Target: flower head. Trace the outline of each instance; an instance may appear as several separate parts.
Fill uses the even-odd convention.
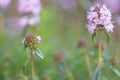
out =
[[[94,33],[95,30],[99,30],[103,29],[107,31],[107,32],[111,32],[109,31],[113,32],[113,29],[114,27],[111,20],[112,19],[111,15],[112,17],[110,10],[108,9],[107,8],[105,5],[99,5],[97,4],[96,6],[92,7],[88,13],[87,18],[88,22],[87,26],[88,30],[91,34]]]
[[[25,39],[23,39],[22,43],[23,43],[25,47],[30,47],[28,48],[34,49],[37,43],[38,44],[39,44],[41,40],[41,37],[39,36],[37,36],[33,34],[28,34]]]
[[[40,0],[18,0],[18,11],[22,16],[19,20],[19,24],[22,26],[27,26],[28,25],[33,26],[38,23],[40,22],[40,18],[39,15],[41,11],[41,5]]]
[[[41,7],[40,0],[18,0],[18,12],[21,14],[33,13],[34,14],[39,14],[41,10]]]
[[[39,23],[40,19],[41,18],[37,15],[31,15],[33,16],[28,17],[30,16],[24,16],[20,18],[18,24],[19,22],[19,25],[23,27],[28,25],[33,26],[38,23]]]
[[[41,40],[41,37],[39,36],[37,36],[33,34],[28,34],[24,40],[23,38],[22,44],[23,42],[25,49],[27,47],[33,51],[33,54],[37,54],[39,58],[40,57],[42,59],[44,59],[44,55],[41,50],[40,51],[37,47],[37,44],[39,44]]]

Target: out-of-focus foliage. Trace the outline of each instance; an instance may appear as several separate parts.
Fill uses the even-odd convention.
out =
[[[23,38],[25,37],[27,33],[33,33],[41,36],[42,38],[41,43],[40,41],[39,49],[44,53],[45,57],[45,61],[40,59],[35,55],[36,56],[34,61],[35,63],[35,72],[36,80],[91,80],[92,75],[96,69],[97,59],[98,53],[97,48],[98,50],[97,37],[95,43],[93,43],[91,37],[92,35],[87,31],[86,26],[87,21],[86,20],[86,14],[87,8],[88,10],[90,6],[90,2],[92,4],[93,0],[90,1],[84,0],[41,0],[42,4],[42,10],[40,15],[39,15],[41,19],[40,23],[34,26],[29,26],[23,29],[20,28],[19,25],[14,25],[15,23],[14,21],[9,22],[8,19],[13,18],[18,18],[19,14],[15,11],[16,2],[13,0],[11,4],[4,12],[4,17],[2,14],[0,17],[0,80],[26,80],[30,77],[31,73],[29,58],[29,54],[28,52],[24,50],[24,46],[22,43]],[[119,33],[120,27],[116,25],[115,24],[116,28],[115,27],[114,32],[109,34],[111,36],[111,40],[108,44],[105,40],[106,35],[102,35],[103,39],[102,40],[102,53],[103,61],[100,73],[100,80],[120,80],[120,64],[119,62],[120,54],[119,48],[120,50],[120,31]],[[64,3],[66,4],[62,4],[62,1]],[[113,14],[115,18],[115,16],[117,15]],[[66,6],[62,5],[67,5],[67,8]]]

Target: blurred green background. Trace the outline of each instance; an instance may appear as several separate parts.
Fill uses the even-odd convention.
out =
[[[35,70],[36,80],[91,80],[92,73],[93,73],[96,68],[97,58],[97,36],[96,39],[96,44],[93,43],[91,39],[91,34],[87,31],[86,24],[87,24],[86,15],[87,10],[88,10],[93,2],[94,1],[90,1],[86,0],[85,1],[79,0],[60,0],[62,1],[66,1],[66,4],[59,3],[59,0],[41,0],[42,6],[42,10],[40,14],[41,19],[40,23],[34,26],[29,26],[26,28],[22,29],[17,25],[13,25],[16,23],[10,19],[12,19],[18,17],[19,17],[19,15],[15,9],[16,4],[16,0],[13,0],[11,5],[7,9],[4,13],[5,14],[0,16],[0,80],[29,80],[30,75],[31,75],[29,59],[28,55],[30,55],[24,49],[24,44],[23,46],[22,41],[25,37],[27,33],[33,33],[42,37],[42,40],[39,46],[39,48],[44,54],[46,58],[46,62],[40,59],[36,56],[35,57]],[[101,71],[100,80],[120,80],[120,66],[119,61],[120,53],[119,48],[120,50],[120,31],[119,33],[120,27],[115,24],[116,28],[115,28],[113,33],[109,33],[111,38],[110,42],[107,45],[104,34],[103,33],[102,46],[102,53],[103,61]],[[113,14],[113,19],[115,18],[116,14]],[[117,63],[116,65],[116,61],[117,59]],[[25,62],[28,61],[28,63]]]

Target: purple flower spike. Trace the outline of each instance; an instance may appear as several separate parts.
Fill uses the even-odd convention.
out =
[[[111,17],[112,15],[109,9],[106,9],[108,8],[104,5],[98,5],[97,3],[97,5],[91,8],[89,12],[86,13],[88,13],[87,18],[88,22],[87,27],[89,32],[92,34],[95,32],[93,31],[100,29],[98,27],[99,25],[103,27],[101,28],[104,29],[108,32],[113,32],[113,29],[114,27],[111,20],[113,18]]]
[[[30,25],[28,26],[33,26],[40,22],[40,18],[39,15],[41,11],[41,5],[40,0],[18,0],[18,11],[22,16],[19,20],[19,25],[23,26],[22,27],[27,26]]]
[[[41,10],[41,7],[40,0],[18,0],[18,12],[21,14],[33,13],[34,14],[39,14]]]

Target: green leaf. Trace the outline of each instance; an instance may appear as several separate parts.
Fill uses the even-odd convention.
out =
[[[106,40],[108,44],[110,40],[110,38],[109,34],[105,31],[104,32],[106,36]]]
[[[117,69],[113,69],[113,70],[118,77],[120,77],[120,73]]]
[[[45,57],[43,61],[48,64],[48,59]]]
[[[95,42],[95,39],[96,33],[95,31],[92,35],[92,41]]]
[[[99,24],[96,26],[100,29],[104,28],[103,27],[103,25]]]
[[[94,73],[92,77],[92,80],[98,80],[100,75],[100,69],[97,68]]]
[[[38,49],[36,49],[34,50],[37,55],[42,59],[44,59],[44,54]]]

